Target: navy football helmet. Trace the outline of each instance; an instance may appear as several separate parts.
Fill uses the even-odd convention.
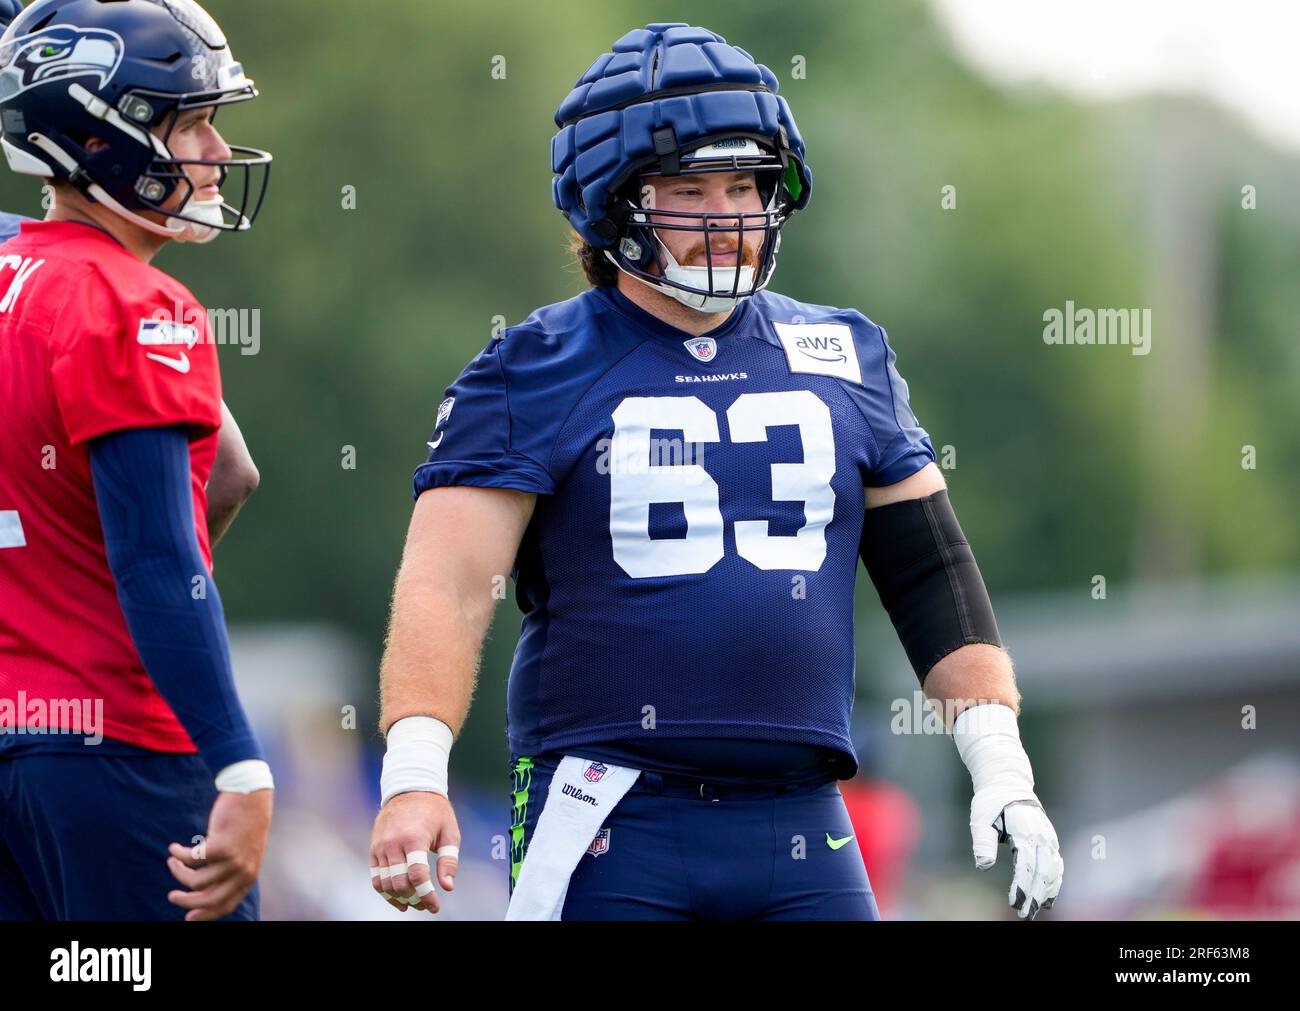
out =
[[[259,94],[236,61],[218,24],[193,0],[38,0],[15,18],[0,40],[0,120],[3,149],[10,168],[19,173],[67,180],[86,196],[150,232],[180,241],[207,242],[223,231],[246,231],[256,218],[264,198],[272,156],[261,150],[231,146],[233,157],[223,160],[178,160],[167,146],[179,116],[189,110],[220,107],[253,99]],[[223,189],[232,172],[242,181],[242,195],[233,205],[223,197],[197,202],[186,166],[218,166]],[[84,147],[92,136],[107,144],[93,153]],[[164,225],[142,215],[149,210],[167,216]],[[179,190],[183,195],[172,211],[163,208]]]
[[[705,29],[678,23],[657,23],[628,33],[584,73],[554,115],[559,131],[552,140],[553,200],[578,234],[628,274],[702,312],[722,312],[765,287],[774,271],[783,223],[810,200],[812,176],[805,159],[804,144],[774,74],[744,51]],[[718,214],[653,209],[642,190],[646,178],[661,175],[753,171],[764,209],[758,212]],[[720,231],[734,233],[736,250],[744,249],[746,235],[763,232],[757,264],[713,265],[710,239]],[[680,266],[656,233],[666,230],[698,232],[704,240],[706,266]]]

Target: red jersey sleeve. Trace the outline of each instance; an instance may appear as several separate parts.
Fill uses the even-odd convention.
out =
[[[93,271],[80,280],[56,320],[53,343],[56,348],[50,374],[55,397],[70,443],[79,444],[112,432],[138,428],[185,425],[195,430],[195,438],[213,432],[221,425],[221,387],[218,358],[205,311],[178,285],[175,292],[131,278],[119,286]]]

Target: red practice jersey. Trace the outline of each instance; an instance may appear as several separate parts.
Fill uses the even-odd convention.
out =
[[[89,441],[122,430],[183,425],[189,427],[195,530],[205,562],[211,567],[205,487],[216,453],[222,411],[218,358],[204,310],[182,284],[136,258],[107,233],[88,225],[68,222],[26,222],[19,235],[0,246],[0,706],[8,702],[20,725],[39,726],[49,711],[49,726],[62,726],[51,700],[103,700],[102,734],[136,746],[172,753],[196,752],[189,737],[148,676],[128,632],[107,559],[90,466]]]

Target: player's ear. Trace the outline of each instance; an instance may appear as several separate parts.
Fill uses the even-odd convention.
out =
[[[105,149],[109,146],[108,142],[101,138],[92,136],[87,139],[84,145],[85,149],[88,153],[94,154]]]

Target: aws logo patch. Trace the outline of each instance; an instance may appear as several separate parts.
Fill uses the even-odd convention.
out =
[[[783,346],[791,372],[829,375],[861,384],[861,370],[851,329],[847,324],[833,323],[783,323],[773,321],[772,325]]]

